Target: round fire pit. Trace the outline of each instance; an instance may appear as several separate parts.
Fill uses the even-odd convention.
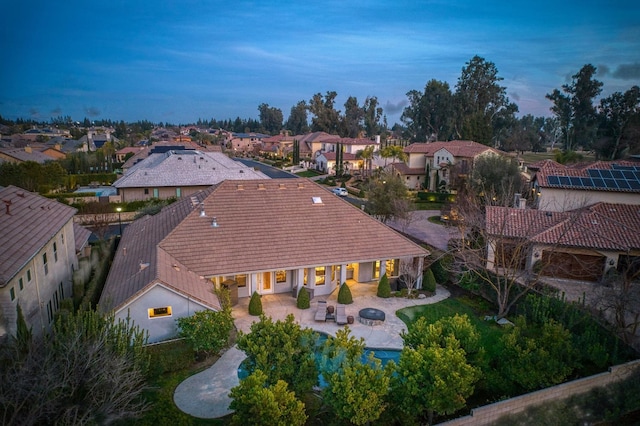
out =
[[[359,311],[359,321],[363,324],[371,326],[381,324],[385,319],[385,313],[379,309],[373,308],[364,308]]]

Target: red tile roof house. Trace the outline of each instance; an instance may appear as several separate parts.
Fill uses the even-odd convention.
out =
[[[551,277],[590,281],[599,281],[609,268],[617,268],[621,273],[633,264],[640,268],[640,205],[597,203],[588,207],[566,212],[554,212],[520,208],[486,207],[486,228],[488,235],[496,237],[488,240],[488,257],[487,268],[492,269],[511,266],[520,263],[522,268],[530,269],[535,262],[541,260],[544,267],[540,274]],[[512,262],[510,255],[516,247],[523,247],[523,241],[528,244],[519,262]]]
[[[316,170],[333,175],[336,173],[336,152],[325,152],[319,154],[316,158]],[[348,153],[344,152],[343,155],[343,163],[345,172],[350,173],[354,171],[361,170],[364,166],[364,159],[358,159],[355,154]]]
[[[74,269],[78,269],[78,255],[87,246],[90,232],[72,222],[76,209],[14,186],[0,187],[0,249],[0,341],[9,334],[15,335],[17,314],[16,307],[19,303],[28,326],[32,328],[35,335],[40,335],[50,328],[54,314],[59,309],[61,301],[72,296],[72,277]]]
[[[402,178],[409,189],[419,189],[426,185],[426,175],[428,171],[430,177],[427,190],[435,191],[438,187],[438,181],[444,180],[448,186],[451,181],[452,165],[458,165],[458,174],[469,174],[476,159],[484,155],[506,155],[506,153],[473,141],[454,140],[446,142],[414,143],[403,149],[408,159],[404,162],[391,163],[394,173]]]
[[[113,310],[120,319],[129,316],[150,333],[150,342],[174,337],[177,331],[175,319],[205,309],[220,310],[220,304],[213,291],[214,285],[220,285],[225,279],[235,279],[238,284],[238,297],[248,297],[255,291],[261,294],[282,293],[292,294],[304,286],[318,295],[328,295],[349,278],[361,283],[376,280],[383,274],[398,275],[401,258],[415,260],[421,268],[427,251],[345,201],[334,196],[325,188],[307,179],[273,179],[269,180],[225,181],[164,208],[159,214],[142,218],[129,225],[125,231],[99,303],[103,311]]]
[[[640,162],[619,161],[599,161],[591,163],[568,166],[562,165],[552,161],[545,161],[529,165],[528,169],[535,173],[532,179],[531,190],[536,199],[536,207],[542,210],[553,211],[567,211],[600,202],[640,205]]]

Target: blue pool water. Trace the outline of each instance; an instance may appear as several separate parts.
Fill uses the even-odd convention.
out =
[[[106,196],[117,195],[117,189],[113,187],[109,186],[102,186],[93,188],[87,187],[82,187],[73,192],[78,193],[95,192],[97,197]]]
[[[387,349],[365,348],[364,353],[362,358],[362,362],[366,362],[370,354],[373,353],[374,358],[379,359],[383,368],[390,361],[394,361],[397,365],[400,357],[401,350],[393,349]],[[322,347],[328,336],[323,333],[319,333],[319,337],[316,343],[316,357],[317,361],[320,361]],[[246,368],[247,359],[240,364],[237,373],[240,380],[245,379],[249,374]],[[320,386],[323,387],[327,385],[320,373],[319,378]]]

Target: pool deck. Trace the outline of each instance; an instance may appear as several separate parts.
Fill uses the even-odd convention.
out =
[[[275,320],[284,320],[288,314],[293,314],[296,321],[303,327],[307,327],[333,336],[340,329],[348,327],[354,337],[363,338],[367,347],[381,349],[402,349],[401,332],[406,331],[406,326],[395,314],[397,310],[407,307],[436,303],[450,297],[449,292],[441,286],[437,287],[435,295],[422,299],[390,298],[384,299],[376,296],[377,282],[363,284],[349,283],[354,303],[346,306],[346,315],[353,316],[355,320],[353,324],[341,326],[332,321],[323,322],[315,320],[316,306],[318,300],[326,301],[328,305],[337,305],[337,289],[331,295],[314,297],[311,301],[311,309],[301,310],[296,307],[296,299],[288,293],[261,296],[264,314]],[[194,417],[205,418],[220,418],[233,412],[228,408],[231,400],[228,396],[230,390],[239,384],[237,369],[245,357],[244,353],[234,346],[225,352],[213,366],[188,378],[177,387],[173,397],[178,408]],[[233,315],[236,327],[246,333],[250,332],[251,324],[260,319],[248,314],[249,298],[242,298],[237,305],[233,307]],[[370,326],[360,323],[357,318],[359,310],[368,307],[379,309],[385,313],[385,320],[382,324]]]

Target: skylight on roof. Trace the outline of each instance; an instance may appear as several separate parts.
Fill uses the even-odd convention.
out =
[[[314,196],[313,198],[312,196],[312,203],[315,204],[323,204],[321,197],[317,196],[318,197]]]

